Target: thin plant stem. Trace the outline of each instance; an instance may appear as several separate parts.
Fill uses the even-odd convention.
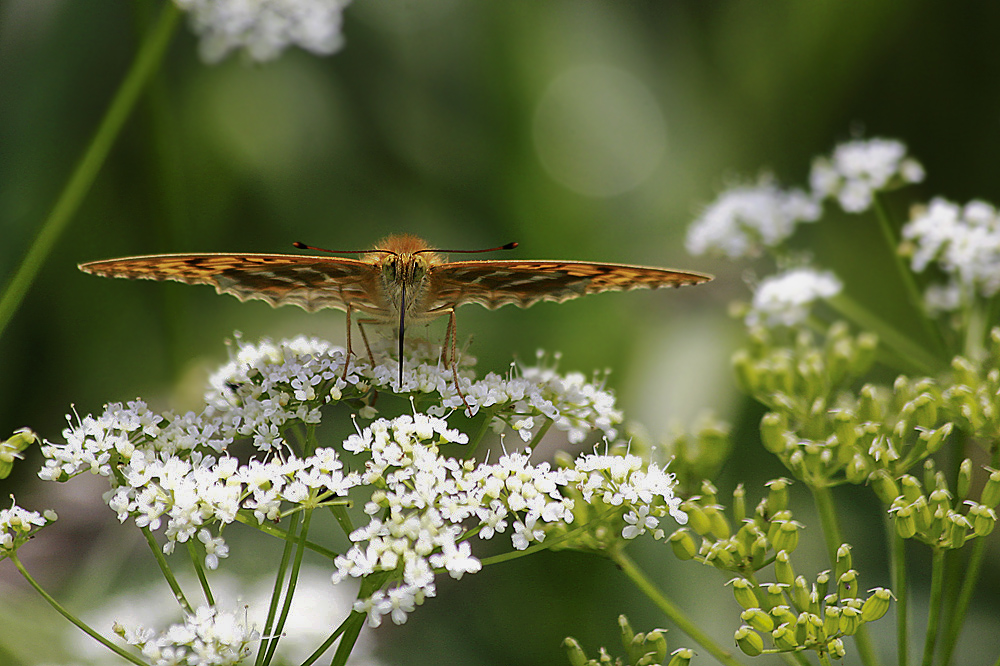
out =
[[[908,594],[907,569],[905,541],[896,531],[889,518],[887,527],[890,553],[891,558],[890,565],[893,591],[896,597],[896,630],[897,658],[898,666],[908,666],[908,647],[909,643],[908,634],[909,627],[908,614]]]
[[[90,189],[126,121],[131,114],[142,91],[159,67],[179,19],[180,11],[174,2],[166,2],[155,24],[143,40],[138,53],[85,152],[76,166],[24,258],[0,296],[0,336],[12,318],[48,256]]]
[[[611,558],[636,587],[658,606],[665,615],[683,631],[706,650],[717,660],[727,666],[738,666],[739,662],[733,657],[732,653],[719,645],[684,614],[680,607],[671,600],[656,586],[627,554],[619,547],[608,553]]]
[[[821,522],[823,535],[831,567],[835,567],[837,550],[843,542],[842,533],[836,513],[832,493],[829,487],[824,485],[811,485],[810,490],[813,496]],[[855,642],[863,663],[869,666],[876,666],[879,661],[866,626],[862,625],[854,635]]]
[[[274,635],[264,660],[265,664],[270,664],[287,620],[296,588],[305,549],[305,543],[311,521],[312,509],[307,509],[304,513],[301,530],[298,535],[295,555],[287,585],[284,592],[284,598],[281,613],[272,631]]]
[[[270,649],[270,643],[277,640],[273,633],[273,626],[278,608],[289,560],[296,542],[294,537],[301,517],[301,513],[294,513],[291,518],[281,559],[276,571],[268,613],[261,635],[261,643],[254,666],[263,666],[268,653],[274,651]],[[300,540],[299,545],[303,545]]]
[[[331,666],[345,666],[363,627],[366,613],[357,611],[353,611],[343,624],[344,628],[343,634],[331,663]],[[389,580],[390,572],[382,572],[363,577],[357,599],[368,598],[383,586]]]
[[[208,605],[215,605],[215,599],[205,572],[200,555],[192,540],[188,539],[188,552],[190,557],[204,594]]]
[[[191,614],[194,612],[182,590],[178,581],[169,566],[163,553],[162,549],[156,541],[151,531],[148,527],[143,527],[141,530],[154,557],[163,574],[168,585],[173,593],[175,598],[186,613]]]
[[[978,538],[973,546],[969,559],[964,570],[964,576],[959,594],[956,601],[943,638],[941,663],[945,665],[949,664],[965,621],[965,617],[978,581],[984,559],[986,548],[986,541],[982,538]]]
[[[928,605],[929,609],[923,656],[922,666],[932,666],[934,659],[934,654],[940,622],[941,606],[943,595],[944,580],[945,548],[933,548],[930,598]]]
[[[921,293],[915,281],[913,273],[906,265],[902,256],[898,250],[899,242],[887,212],[880,197],[876,196],[874,200],[874,208],[878,222],[889,251],[894,260],[894,264],[903,284],[910,302],[916,311],[921,314],[919,318],[929,339],[934,343],[939,355],[945,356],[945,346],[939,329],[936,328],[932,319],[926,316]]]
[[[836,311],[862,328],[878,335],[882,343],[879,347],[890,351],[902,366],[910,372],[914,371],[925,374],[931,374],[943,367],[943,360],[892,326],[881,317],[871,312],[846,295],[842,293],[827,300]]]
[[[146,666],[146,661],[130,653],[121,647],[115,644],[90,627],[66,609],[43,588],[30,574],[14,552],[8,556],[24,578],[39,594],[45,600],[61,615],[88,635],[124,659],[139,666]]]

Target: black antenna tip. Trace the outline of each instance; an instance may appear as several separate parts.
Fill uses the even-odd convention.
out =
[[[518,243],[516,242],[511,242],[503,246],[499,249],[505,250],[509,250],[518,247]]]
[[[307,245],[298,241],[296,241],[292,243],[293,246],[299,249],[309,249]]]

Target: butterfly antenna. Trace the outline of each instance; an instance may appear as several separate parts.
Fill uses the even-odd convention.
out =
[[[498,251],[503,250],[510,250],[518,247],[518,242],[511,242],[500,246],[491,248],[470,250],[466,249],[461,249],[457,250],[453,249],[424,249],[414,252],[414,254],[425,252],[454,253],[481,253]]]
[[[381,252],[391,254],[397,254],[390,250],[381,249],[349,250],[333,250],[311,246],[297,241],[292,243],[293,246],[300,249],[323,252],[334,254],[365,254],[375,252]]]

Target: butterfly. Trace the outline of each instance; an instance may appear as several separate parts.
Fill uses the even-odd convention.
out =
[[[263,300],[273,306],[296,305],[310,312],[329,307],[347,312],[347,352],[351,354],[352,315],[360,315],[357,321],[370,360],[375,363],[363,324],[392,325],[397,331],[399,359],[399,387],[403,377],[402,359],[404,332],[409,325],[419,325],[446,315],[449,319],[441,359],[451,368],[458,393],[469,407],[458,387],[455,308],[472,302],[493,310],[509,303],[524,308],[541,301],[561,302],[591,293],[699,284],[713,279],[711,275],[662,268],[582,261],[494,260],[446,261],[442,254],[514,249],[516,242],[488,250],[440,250],[429,247],[423,240],[407,233],[387,236],[371,250],[335,252],[361,254],[361,258],[279,254],[213,253],[147,255],[83,263],[78,266],[84,272],[107,277],[162,280],[211,285],[221,294],[228,293],[242,300]],[[297,242],[299,249],[320,250]]]

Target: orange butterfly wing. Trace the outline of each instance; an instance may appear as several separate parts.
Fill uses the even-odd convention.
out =
[[[191,284],[212,285],[219,294],[229,293],[242,301],[255,299],[265,301],[273,306],[296,305],[310,312],[325,308],[345,310],[349,304],[370,312],[384,307],[378,292],[378,269],[368,262],[352,259],[297,255],[265,254],[202,253],[150,255],[84,263],[78,267],[85,272],[102,276],[135,279],[170,280]]]
[[[476,303],[492,309],[509,304],[526,307],[541,301],[561,302],[584,295],[608,291],[624,291],[639,288],[654,288],[702,283],[711,280],[712,276],[691,272],[631,265],[572,261],[535,261],[502,260],[498,261],[467,261],[444,263],[431,268],[433,290],[430,309],[454,307],[468,303]]]

